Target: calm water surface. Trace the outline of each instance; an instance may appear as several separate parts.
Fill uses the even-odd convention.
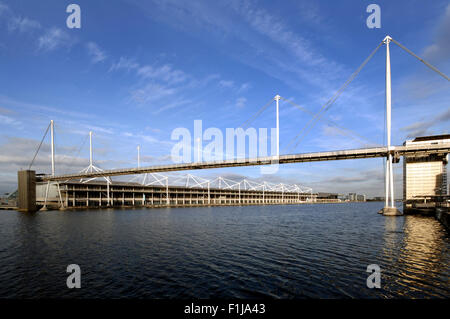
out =
[[[450,274],[449,237],[442,225],[433,218],[412,216],[400,217],[385,217],[377,214],[383,203],[340,204],[152,209],[71,211],[52,211],[33,214],[24,214],[8,211],[0,211],[0,298],[80,297],[85,298],[213,298],[345,298],[429,297],[450,298]],[[366,285],[366,269],[368,264],[379,264],[382,270],[381,289],[368,289]],[[67,289],[66,284],[66,266],[77,263],[81,268],[81,289]]]

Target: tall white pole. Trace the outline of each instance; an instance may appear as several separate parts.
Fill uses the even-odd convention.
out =
[[[275,99],[276,103],[276,155],[279,156],[279,104],[280,96],[278,95],[276,95],[274,99]]]
[[[137,167],[140,168],[140,145],[138,145],[137,148]]]
[[[92,173],[93,165],[93,153],[92,136],[92,131],[89,132],[90,142],[90,164],[89,168],[90,166],[90,170]]]
[[[392,39],[390,36],[386,36],[384,40],[386,47],[386,114],[387,136],[387,146],[389,153],[391,146],[391,74],[390,57],[390,53],[389,44]],[[388,206],[389,189],[390,189],[391,203],[391,207],[393,207],[393,196],[394,198],[393,189],[392,162],[392,156],[390,153],[388,157],[388,162],[386,166],[386,175],[387,173],[386,182],[388,183],[389,187],[386,186],[386,206]]]
[[[393,161],[392,154],[389,154],[390,170],[390,192],[391,206],[389,207],[394,207],[394,194],[393,177]]]
[[[210,204],[210,183],[209,180],[207,186],[208,184],[208,204]]]
[[[265,202],[265,181],[263,184],[263,205]]]
[[[107,206],[110,206],[111,205],[110,198],[110,184],[108,180],[107,183]]]
[[[55,174],[55,157],[54,140],[54,122],[55,121],[51,120],[51,158],[52,172],[52,176],[56,175]]]
[[[200,138],[197,138],[197,162],[201,162],[201,155],[200,142],[201,142]]]
[[[170,202],[169,197],[168,182],[168,178],[166,178],[166,203],[168,206]]]
[[[389,201],[388,203],[389,187],[389,157],[386,158],[385,176],[385,207],[389,207],[388,206]]]
[[[240,185],[241,183],[238,184],[239,190],[239,204],[241,204],[241,196]]]
[[[386,118],[387,128],[387,146],[390,147],[391,145],[391,77],[390,58],[390,54],[389,45],[391,38],[387,35],[385,39],[386,47],[386,112],[387,120]]]

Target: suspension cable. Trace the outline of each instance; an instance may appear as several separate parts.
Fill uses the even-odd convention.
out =
[[[449,77],[440,71],[435,67],[430,64],[415,54],[410,50],[395,40],[391,38],[391,40],[401,48],[407,52],[411,55],[418,59],[419,61],[423,63],[432,70],[434,71],[443,77],[448,81],[450,81]]]
[[[339,125],[335,122],[327,118],[323,119],[320,118],[318,119],[328,124],[330,124],[336,128],[340,131],[352,138],[361,142],[361,141],[367,143],[368,145],[372,145],[381,146],[381,144],[376,143],[353,131],[349,129],[343,127]],[[299,105],[294,102],[283,97],[279,97],[293,106],[306,113],[310,115],[314,116],[314,113],[303,107]]]
[[[77,151],[76,155],[73,157],[67,168],[68,169],[70,168],[79,155],[89,136],[89,134],[87,134],[84,139],[82,143]],[[68,171],[67,169],[66,172]]]
[[[49,123],[45,132],[37,149],[32,160],[29,165],[28,169],[30,170],[40,149],[46,136],[51,125],[51,123]]]
[[[269,101],[262,107],[252,116],[248,119],[247,119],[242,125],[238,126],[244,129],[248,128],[253,121],[270,105],[273,101],[274,99],[273,98]]]
[[[294,146],[293,148],[294,150],[297,146],[316,123],[320,118],[333,104],[341,94],[345,88],[349,85],[360,72],[362,69],[369,61],[374,55],[381,46],[382,46],[383,42],[380,43],[356,70],[349,78],[329,100],[325,103],[311,120],[306,124],[295,138],[291,140],[287,147],[291,145],[300,137],[303,132],[305,132],[303,136],[300,138]],[[306,127],[308,129],[305,133]]]

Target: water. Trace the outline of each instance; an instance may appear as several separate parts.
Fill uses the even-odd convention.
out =
[[[412,216],[398,217],[385,217],[377,214],[383,203],[352,203],[342,204],[152,209],[76,211],[51,211],[34,214],[0,211],[0,298],[70,298],[74,297],[91,298],[309,298],[371,298],[450,297],[449,273],[449,236],[441,224],[433,218]],[[366,285],[367,274],[366,269],[368,264],[379,264],[382,270],[381,289],[369,289]],[[67,289],[66,284],[66,266],[77,263],[81,268],[81,289]]]

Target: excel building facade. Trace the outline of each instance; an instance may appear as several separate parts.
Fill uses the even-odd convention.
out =
[[[443,155],[419,155],[405,156],[403,159],[403,192],[404,208],[407,209],[408,202],[419,200],[429,197],[444,195],[448,195],[447,166],[449,154]],[[423,145],[430,145],[435,144],[450,143],[450,134],[442,135],[418,137],[413,140],[407,140],[404,144],[405,146],[418,144]]]

